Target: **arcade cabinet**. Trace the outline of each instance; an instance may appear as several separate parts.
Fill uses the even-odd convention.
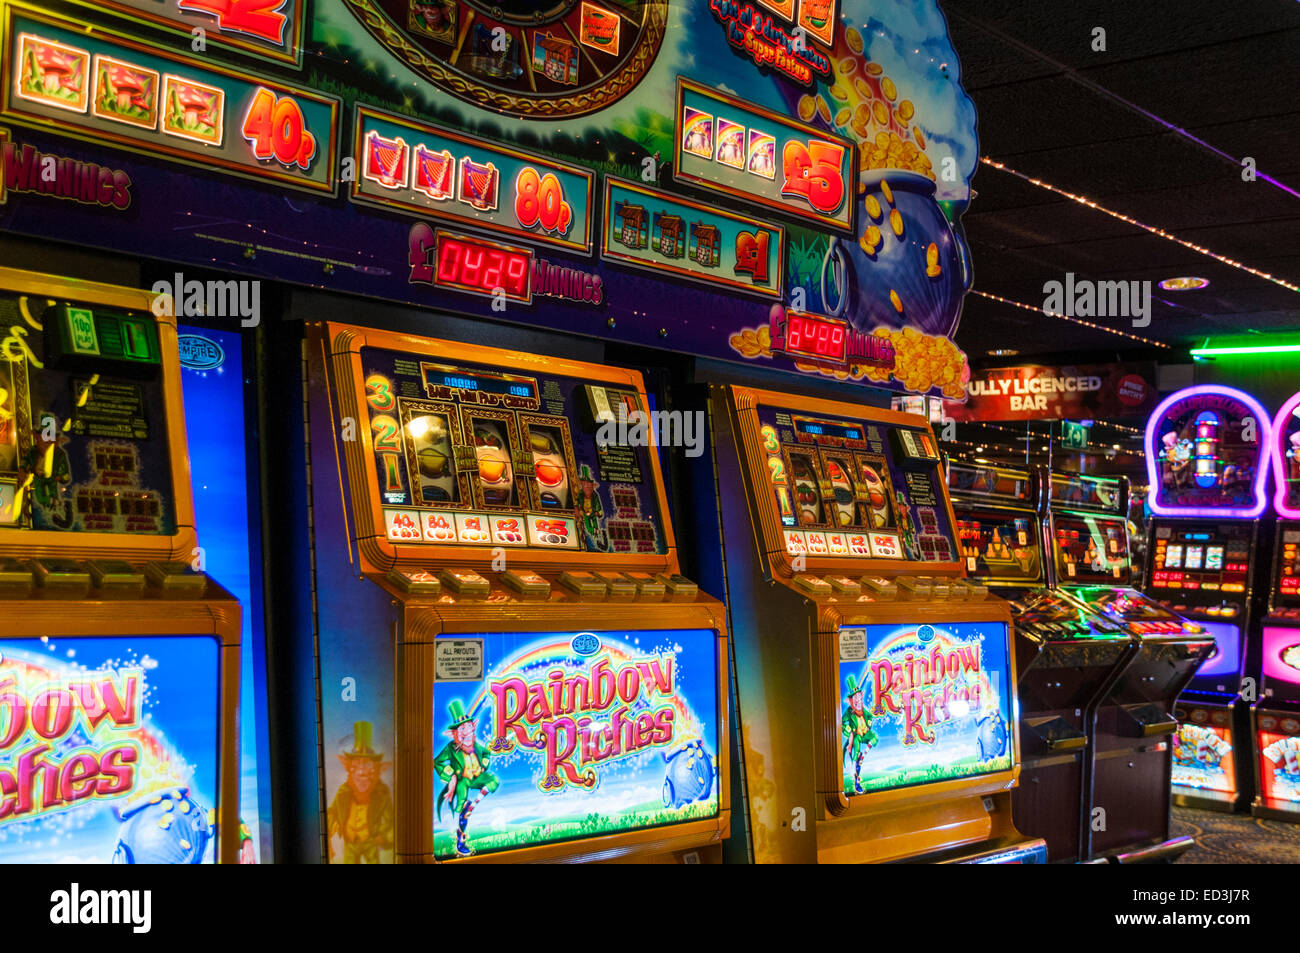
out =
[[[156,299],[148,292],[0,268],[0,638],[0,863],[235,863],[241,853],[238,795],[239,605],[229,594],[194,566],[203,558],[195,533],[174,319],[155,316]]]
[[[731,385],[714,385],[711,409],[728,603],[734,639],[744,807],[728,849],[729,858],[767,863],[923,861],[948,862],[1043,862],[1044,841],[1021,836],[1012,820],[1011,792],[1019,772],[1015,658],[1012,653],[1008,604],[964,580],[956,529],[933,432],[925,418],[848,403]]]
[[[1145,442],[1152,514],[1144,590],[1171,610],[1197,622],[1214,638],[1214,648],[1179,701],[1173,777],[1176,803],[1232,812],[1251,803],[1254,776],[1249,706],[1258,685],[1257,627],[1267,578],[1267,550],[1262,535],[1270,420],[1258,402],[1243,392],[1216,384],[1180,390],[1163,400],[1148,420]]]
[[[638,372],[576,361],[320,322],[309,325],[307,347],[320,743],[323,747],[324,857],[342,863],[623,859],[695,862],[718,860],[729,825],[726,622],[723,606],[681,575],[645,389]]]
[[[1054,585],[1092,614],[1095,626],[1110,625],[1137,645],[1094,710],[1085,766],[1085,803],[1088,808],[1083,854],[1084,858],[1113,857],[1121,863],[1154,862],[1176,856],[1193,846],[1190,837],[1170,838],[1170,736],[1177,727],[1173,713],[1176,699],[1214,644],[1201,626],[1179,616],[1134,589],[1127,537],[1128,481],[1080,474],[1050,473],[1045,527],[1052,553],[1051,578]]]
[[[1039,506],[1043,471],[949,462],[947,473],[966,573],[1009,602],[1014,620],[1020,718],[1021,781],[1012,793],[1013,818],[1019,831],[1044,838],[1050,862],[1076,862],[1086,858],[1085,830],[1090,823],[1090,805],[1083,799],[1087,744],[1096,710],[1137,651],[1137,644],[1117,625],[1086,610],[1063,591],[1048,589]]]
[[[1275,485],[1274,508],[1278,516],[1275,530],[1271,578],[1268,590],[1267,613],[1262,623],[1260,699],[1252,706],[1252,724],[1255,746],[1256,796],[1251,809],[1256,816],[1300,822],[1300,392],[1285,403],[1273,421],[1271,458]]]

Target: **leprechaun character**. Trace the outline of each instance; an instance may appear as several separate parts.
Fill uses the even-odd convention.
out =
[[[448,733],[452,738],[436,756],[433,763],[435,773],[448,784],[438,803],[437,813],[440,820],[444,801],[449,802],[458,815],[456,850],[463,857],[474,852],[465,841],[469,816],[480,801],[498,787],[499,781],[487,768],[491,755],[488,748],[478,742],[476,735],[476,720],[466,712],[461,701],[457,698],[448,705],[451,722]],[[468,798],[470,790],[479,791],[473,801]]]
[[[854,765],[854,788],[856,793],[863,793],[860,778],[860,773],[865,750],[874,746],[879,738],[871,727],[873,717],[865,711],[863,703],[864,694],[854,675],[848,675],[848,702],[842,718],[842,733],[844,737],[843,754],[852,758]]]
[[[608,544],[600,523],[604,511],[599,496],[596,492],[596,485],[588,466],[584,464],[580,466],[579,489],[574,495],[574,508],[590,551],[606,551]]]
[[[62,446],[70,441],[58,428],[55,419],[48,415],[42,415],[40,428],[35,431],[33,443],[23,457],[19,473],[19,485],[23,483],[28,475],[32,476],[31,493],[33,501],[46,511],[52,511],[62,504],[61,489],[72,481],[69,456]],[[53,439],[45,439],[50,432],[54,433]]]
[[[331,858],[333,853],[332,838],[339,835],[343,841],[343,864],[376,864],[380,862],[380,849],[391,849],[393,841],[393,807],[390,789],[381,779],[382,771],[388,766],[372,747],[372,725],[368,722],[355,722],[352,750],[338,755],[347,777],[336,793],[328,811],[329,836],[331,840]]]

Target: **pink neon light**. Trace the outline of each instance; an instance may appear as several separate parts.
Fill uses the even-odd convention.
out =
[[[1251,519],[1259,517],[1267,505],[1265,486],[1268,470],[1267,458],[1270,454],[1271,419],[1260,404],[1251,396],[1239,390],[1221,385],[1197,385],[1173,393],[1160,403],[1148,419],[1145,436],[1146,460],[1149,490],[1148,501],[1153,513],[1164,516]],[[1261,429],[1262,448],[1253,483],[1254,506],[1249,507],[1173,507],[1159,503],[1160,474],[1158,467],[1159,453],[1157,425],[1169,407],[1188,398],[1203,394],[1220,396],[1238,400],[1251,410]]]
[[[1300,392],[1290,398],[1281,409],[1273,422],[1273,431],[1275,438],[1271,453],[1275,487],[1274,507],[1278,514],[1286,518],[1300,519],[1300,508],[1288,506],[1286,502],[1287,496],[1286,460],[1285,456],[1287,449],[1284,444],[1287,422],[1300,406]]]

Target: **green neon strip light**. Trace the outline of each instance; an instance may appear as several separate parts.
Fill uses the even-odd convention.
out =
[[[1205,347],[1191,349],[1190,353],[1194,357],[1201,357],[1233,355],[1282,353],[1300,353],[1300,343],[1296,344],[1287,344],[1252,346]]]

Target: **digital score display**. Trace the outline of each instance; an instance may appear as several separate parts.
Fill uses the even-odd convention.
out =
[[[784,346],[785,352],[843,364],[847,362],[847,328],[844,323],[802,314],[788,313]]]
[[[862,426],[854,424],[795,416],[792,421],[797,434],[808,435],[817,438],[817,442],[826,442],[825,438],[830,437],[845,441],[860,441],[864,439]]]
[[[527,303],[531,301],[530,279],[532,267],[532,256],[530,250],[507,246],[475,238],[438,231],[437,236],[436,265],[434,280],[435,285],[492,297],[501,294],[509,299]]]
[[[463,369],[422,363],[421,370],[426,390],[442,386],[458,393],[471,392],[505,395],[529,399],[535,406],[538,399],[537,382],[531,378],[468,371]]]

